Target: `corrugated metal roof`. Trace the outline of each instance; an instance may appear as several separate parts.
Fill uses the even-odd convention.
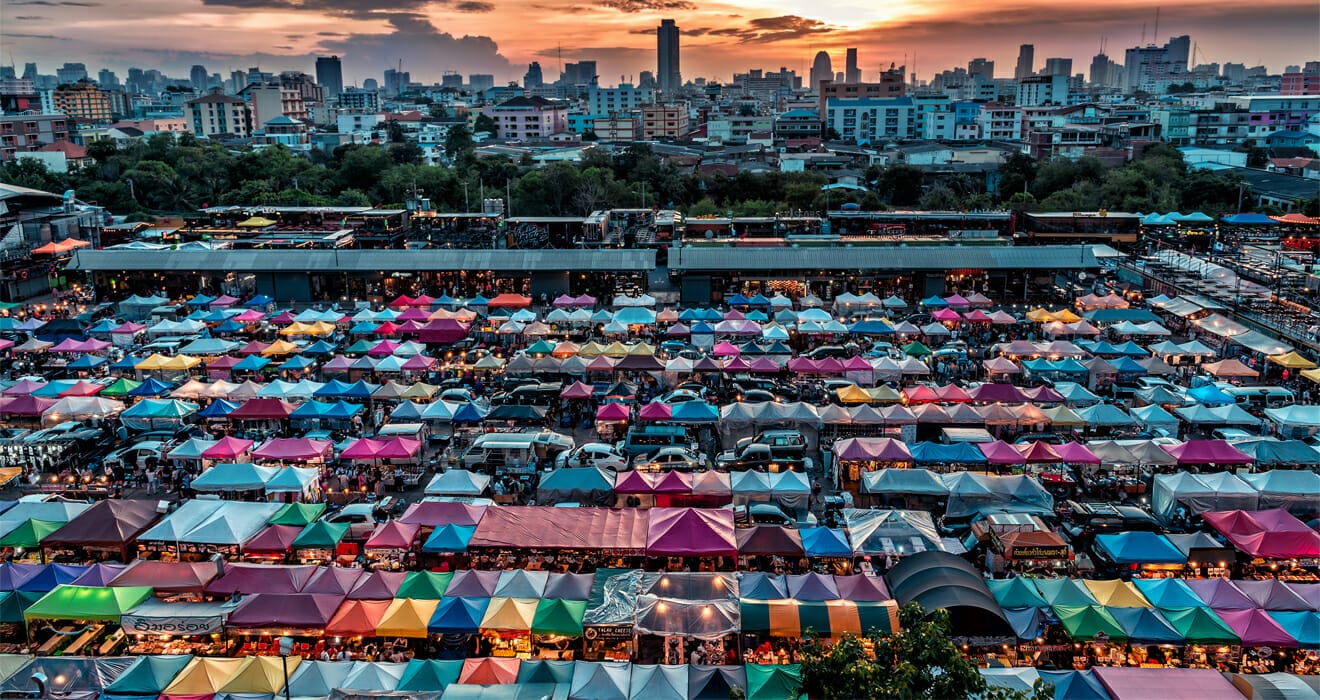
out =
[[[497,271],[648,271],[655,268],[655,252],[651,250],[337,250],[229,250],[209,251],[177,250],[84,250],[78,250],[69,265],[70,269],[90,271],[147,270],[170,272],[310,272],[338,270],[346,272],[491,270]]]
[[[941,270],[954,267],[972,269],[1074,269],[1099,267],[1092,247],[1083,245],[1009,247],[1003,246],[856,247],[783,248],[687,248],[671,251],[671,267],[681,270]]]

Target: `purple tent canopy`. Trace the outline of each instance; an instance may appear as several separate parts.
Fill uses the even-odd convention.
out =
[[[276,594],[266,593],[246,596],[230,615],[227,626],[238,628],[268,628],[273,627],[303,629],[323,629],[345,598],[341,595],[313,594]]]
[[[437,527],[448,524],[470,526],[478,525],[487,507],[458,502],[426,502],[418,502],[410,507],[398,521],[407,524],[414,524],[430,527]]]
[[[1025,464],[1025,459],[1021,453],[1011,445],[1001,440],[988,443],[978,443],[977,446],[985,456],[988,463],[1010,465]]]
[[[1254,463],[1254,459],[1223,440],[1190,440],[1179,445],[1169,446],[1161,446],[1168,452],[1177,459],[1180,465],[1201,465],[1205,464],[1232,465],[1238,464],[1247,465]]]
[[[1320,611],[1320,583],[1289,583],[1288,586],[1292,591],[1311,605],[1313,610]]]
[[[116,564],[97,563],[88,567],[84,573],[71,583],[75,585],[93,587],[105,587],[112,580],[126,569],[128,565]]]
[[[805,601],[822,601],[839,599],[841,595],[833,576],[813,572],[808,574],[798,575],[790,575],[786,577],[789,595],[793,599]]]
[[[1110,696],[1116,700],[1141,700],[1158,697],[1162,700],[1204,700],[1208,698],[1235,698],[1241,695],[1224,674],[1212,669],[1095,667],[1093,672]]]
[[[351,591],[366,574],[364,570],[358,569],[335,567],[321,567],[308,581],[301,592],[307,594],[319,594],[345,596]]]
[[[1200,599],[1208,606],[1218,610],[1255,609],[1257,604],[1237,589],[1230,580],[1219,578],[1208,579],[1186,579],[1185,582]]]
[[[488,598],[492,596],[500,577],[500,571],[472,570],[462,570],[456,572],[445,592],[446,597],[471,597]]]
[[[1256,603],[1259,608],[1270,611],[1310,611],[1314,609],[1310,602],[1301,597],[1285,583],[1276,579],[1266,579],[1262,580],[1243,580],[1235,581],[1234,585],[1245,595]]]
[[[361,577],[348,595],[349,600],[392,600],[394,595],[401,586],[408,573],[404,571],[397,572],[379,571],[372,571]]]
[[[846,438],[835,445],[836,459],[849,461],[860,460],[882,462],[912,462],[913,458],[905,444],[900,441],[890,438],[885,438],[863,437],[865,438]]]
[[[970,392],[972,399],[979,402],[1020,403],[1030,400],[1018,387],[1010,384],[1003,384],[987,383],[977,387]]]
[[[646,548],[648,554],[655,556],[736,556],[737,548],[734,532],[734,519],[732,510],[676,508],[654,508],[649,511],[649,524]]]
[[[257,593],[280,594],[299,593],[317,571],[317,566],[284,566],[243,564],[227,564],[224,574],[207,585],[205,591],[209,595],[229,595],[240,593],[245,595]]]
[[[845,576],[835,575],[834,580],[841,598],[853,601],[881,602],[893,600],[883,579],[878,576],[858,575]]]
[[[1241,639],[1244,646],[1255,647],[1268,646],[1273,647],[1296,648],[1299,643],[1262,610],[1253,608],[1240,610],[1218,609],[1213,610]]]
[[[292,544],[301,531],[302,527],[291,525],[271,525],[261,531],[244,545],[244,551],[252,553],[286,552],[291,549]]]

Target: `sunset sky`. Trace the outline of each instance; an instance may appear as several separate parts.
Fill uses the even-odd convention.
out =
[[[314,69],[308,55],[337,52],[344,60],[346,82],[357,83],[401,62],[415,80],[436,81],[443,72],[494,73],[499,81],[520,79],[529,61],[540,60],[548,81],[558,74],[558,60],[597,59],[602,85],[633,79],[642,70],[655,70],[654,28],[661,18],[674,18],[682,29],[682,77],[727,79],[735,70],[787,66],[804,75],[816,50],[828,50],[841,71],[844,47],[858,46],[865,78],[871,79],[882,66],[906,61],[922,78],[981,55],[996,61],[996,75],[1011,77],[1018,43],[1035,43],[1037,67],[1049,56],[1073,57],[1075,72],[1083,72],[1105,37],[1109,55],[1122,62],[1123,49],[1139,44],[1144,24],[1148,39],[1190,33],[1198,48],[1197,62],[1263,64],[1274,71],[1320,57],[1320,5],[1313,0],[1265,0],[1255,3],[1164,0],[1156,36],[1154,3],[1120,0],[1080,2],[1017,0],[830,0],[724,0],[698,3],[691,0],[398,0],[3,0],[0,4],[0,62],[37,61],[45,74],[67,60],[84,61],[92,73],[106,65],[123,75],[127,66],[161,67],[174,76],[186,76],[189,65],[202,62],[213,73],[258,66],[266,70]]]

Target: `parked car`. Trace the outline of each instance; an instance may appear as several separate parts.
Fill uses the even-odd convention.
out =
[[[556,457],[556,468],[574,468],[593,467],[604,468],[614,471],[621,471],[627,468],[628,460],[616,447],[602,443],[586,443],[569,451],[562,453]]]

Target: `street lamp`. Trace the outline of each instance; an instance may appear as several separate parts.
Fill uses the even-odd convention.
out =
[[[291,637],[285,636],[278,639],[278,648],[281,659],[284,679],[284,692],[286,700],[291,700],[289,685],[289,674],[287,660],[293,649],[294,641]]]

